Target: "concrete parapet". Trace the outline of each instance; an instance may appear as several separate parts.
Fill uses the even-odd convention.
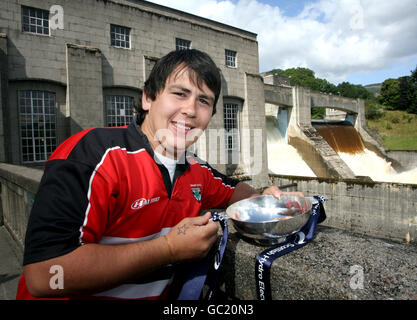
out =
[[[327,219],[325,225],[371,236],[401,242],[417,244],[417,185],[353,180],[354,179],[328,179],[275,175],[270,175],[270,184],[279,186],[280,185],[297,184],[297,189],[307,195],[313,195],[318,194],[327,196],[329,200],[325,203],[326,207]]]
[[[4,224],[18,244],[23,248],[26,229],[28,219],[35,195],[37,191],[43,172],[42,170],[8,164],[0,163],[1,204],[0,224]]]
[[[404,170],[411,170],[417,168],[417,151],[401,150],[391,150],[386,152],[389,158],[394,159],[400,163],[403,166]]]
[[[268,84],[264,84],[264,88],[265,102],[268,103],[272,103],[281,105],[292,106],[293,102],[292,97],[292,87],[276,86]]]
[[[0,162],[6,162],[6,146],[4,142],[5,140],[5,134],[4,121],[6,110],[7,101],[8,83],[8,71],[7,62],[8,58],[7,51],[7,37],[4,33],[0,33]]]
[[[417,300],[417,276],[415,271],[417,267],[417,252],[414,246],[387,241],[334,228],[319,225],[316,230],[315,237],[312,242],[297,250],[280,257],[272,264],[270,276],[272,299],[277,300],[340,300],[344,299],[355,300],[386,300],[390,299],[409,300]],[[222,289],[228,297],[249,300],[257,299],[255,281],[255,261],[257,256],[268,248],[253,245],[241,239],[229,220],[229,239],[220,273],[222,277]]]
[[[355,113],[355,114],[359,113],[357,100],[341,96],[316,92],[311,91],[311,95],[312,105],[316,107],[331,107],[331,108],[349,112],[350,113]]]

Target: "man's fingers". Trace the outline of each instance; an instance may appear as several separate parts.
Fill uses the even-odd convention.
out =
[[[208,223],[210,218],[211,218],[211,214],[210,212],[206,212],[204,215],[195,217],[189,218],[190,219],[192,224],[195,225],[199,226],[204,225]]]

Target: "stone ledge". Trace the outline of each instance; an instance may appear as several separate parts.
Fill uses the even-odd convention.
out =
[[[276,300],[314,300],[318,299],[329,300],[347,299],[368,300],[377,300],[397,299],[402,300],[417,299],[417,251],[414,245],[389,241],[349,232],[339,229],[318,225],[316,235],[312,242],[296,251],[291,252],[275,260],[271,268],[271,276],[272,298]],[[232,299],[257,300],[255,284],[255,260],[258,254],[268,248],[253,245],[241,239],[229,220],[229,238],[222,266],[220,284],[227,297]],[[358,268],[363,270],[363,289],[351,289],[350,284],[359,274]]]
[[[41,178],[43,174],[43,170],[37,169],[16,165],[9,164],[5,163],[0,163],[0,177],[5,180],[13,183],[34,194],[36,194]]]

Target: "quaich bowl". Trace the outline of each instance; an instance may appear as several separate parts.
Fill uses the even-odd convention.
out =
[[[235,228],[238,233],[245,238],[261,245],[273,245],[285,241],[286,237],[299,231],[307,222],[310,216],[311,212],[313,198],[307,198],[299,196],[289,195],[284,195],[277,197],[270,195],[264,195],[242,200],[233,204],[226,209],[226,215],[232,221]]]

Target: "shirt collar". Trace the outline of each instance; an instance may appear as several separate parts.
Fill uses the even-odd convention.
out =
[[[145,149],[153,159],[155,154],[153,149],[147,137],[140,128],[140,124],[138,124],[137,119],[139,118],[134,118],[128,127],[129,132],[142,148],[146,148]],[[188,167],[195,162],[193,155],[189,152],[185,152],[178,160],[176,170],[180,171],[179,174],[185,172]]]

